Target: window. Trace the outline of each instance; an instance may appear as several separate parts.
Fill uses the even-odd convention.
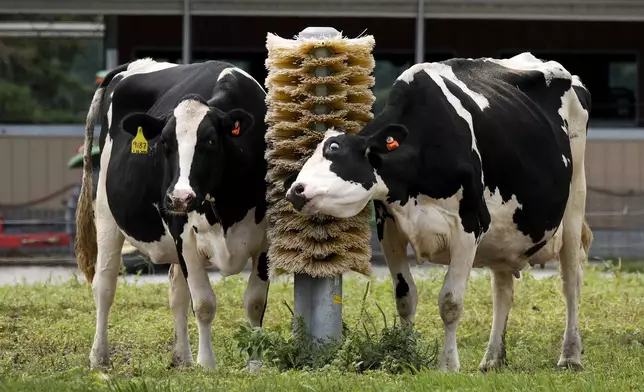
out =
[[[96,86],[96,73],[103,69],[103,45],[102,38],[80,37],[4,37],[0,38],[0,102],[0,124],[84,124],[88,107]]]
[[[630,62],[622,61],[609,62],[609,80],[608,82],[610,91],[614,94],[615,108],[614,112],[617,118],[631,119],[635,117],[636,113],[635,109],[636,105],[637,77],[637,64],[634,60]]]

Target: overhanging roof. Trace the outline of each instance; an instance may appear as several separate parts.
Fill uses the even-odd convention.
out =
[[[594,20],[617,21],[644,21],[644,1],[640,0],[425,0],[425,17],[430,18],[522,19],[543,20]],[[219,0],[191,0],[191,11],[193,15],[236,15],[259,16],[361,17],[412,17],[416,16],[417,0]],[[40,14],[44,13],[91,14],[178,15],[182,13],[183,0],[1,0],[0,5],[0,13],[19,13]]]
[[[77,22],[0,22],[0,37],[68,37],[101,38],[104,34],[104,25],[101,23]]]

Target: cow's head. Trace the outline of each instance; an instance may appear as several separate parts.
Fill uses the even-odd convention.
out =
[[[295,210],[305,215],[320,213],[341,218],[351,217],[359,213],[372,198],[386,197],[387,190],[376,170],[379,165],[382,155],[387,154],[404,142],[408,134],[407,127],[393,123],[367,136],[346,134],[333,130],[327,131],[322,142],[318,145],[312,156],[306,161],[295,179],[293,175],[285,181],[286,199],[291,202]]]
[[[253,116],[242,109],[235,109],[225,112],[209,104],[199,96],[190,95],[183,98],[170,115],[157,117],[144,113],[132,113],[123,120],[122,129],[135,136],[139,127],[143,128],[144,135],[149,142],[160,135],[155,144],[149,148],[161,148],[165,155],[165,173],[163,182],[165,191],[164,208],[168,213],[183,214],[193,210],[206,200],[211,201],[212,193],[220,184],[224,168],[225,155],[235,143],[235,139],[244,135],[254,124]]]

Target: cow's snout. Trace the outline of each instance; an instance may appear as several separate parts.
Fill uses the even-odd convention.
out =
[[[304,193],[305,191],[305,186],[301,183],[297,183],[292,186],[290,190],[287,194],[286,198],[293,206],[298,212],[303,208],[307,201],[307,198]]]
[[[195,199],[196,195],[194,191],[190,190],[182,189],[175,189],[168,195],[170,200],[171,205],[173,210],[183,212],[187,210],[191,202]]]

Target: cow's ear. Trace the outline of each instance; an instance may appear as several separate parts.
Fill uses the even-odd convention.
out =
[[[386,126],[367,138],[366,143],[366,150],[367,154],[372,153],[381,154],[385,154],[395,150],[404,143],[408,135],[408,130],[404,125],[398,124],[391,124]]]
[[[242,109],[233,109],[224,114],[222,123],[223,127],[222,131],[226,134],[234,137],[242,135],[253,127],[254,123],[254,119],[251,114]]]
[[[126,116],[122,121],[122,129],[133,136],[136,136],[140,126],[144,136],[148,141],[149,140],[160,135],[166,123],[166,117],[157,117],[144,113],[133,113]]]

